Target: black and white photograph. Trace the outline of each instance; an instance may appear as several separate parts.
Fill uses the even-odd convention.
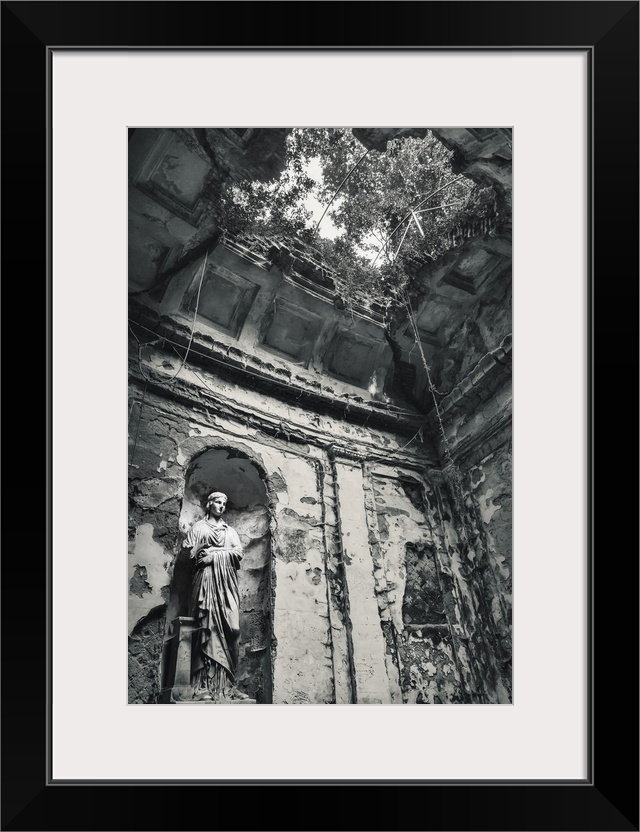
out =
[[[627,678],[618,697],[613,673],[637,653],[637,559],[626,557],[631,490],[621,487],[620,400],[628,391],[611,380],[617,367],[628,368],[637,326],[637,174],[640,1],[328,4],[2,1],[4,84],[5,291],[41,281],[28,298],[27,349],[5,362],[9,389],[27,393],[7,470],[14,496],[32,493],[36,460],[44,459],[45,510],[29,516],[25,551],[6,549],[3,567],[4,768],[0,827],[11,830],[240,828],[488,830],[638,830],[638,766],[619,753],[619,739],[636,735],[637,680]],[[45,374],[45,431],[33,431],[31,416],[40,360]],[[213,803],[193,810],[194,786]],[[43,515],[42,552],[30,530]],[[44,349],[28,356],[33,337],[44,336]],[[435,711],[386,705],[445,705]],[[315,705],[237,709],[235,705]],[[414,808],[399,802],[410,786]]]
[[[128,703],[142,704],[512,704],[512,547],[512,129],[508,126],[477,127],[128,128],[128,385]]]

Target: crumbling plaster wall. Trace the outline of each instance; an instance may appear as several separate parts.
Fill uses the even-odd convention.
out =
[[[155,326],[154,316],[173,320],[173,335],[180,334],[187,338],[192,326],[198,299],[197,333],[192,349],[215,351],[239,362],[259,373],[273,374],[310,389],[357,401],[386,398],[382,393],[392,356],[383,336],[381,326],[363,317],[349,314],[324,297],[302,289],[275,267],[267,270],[249,262],[220,243],[208,252],[200,257],[173,276],[166,286],[161,300],[145,299],[145,306]],[[364,368],[362,384],[351,382],[330,371],[332,348],[338,338],[348,336],[365,339],[370,346],[370,371]],[[244,288],[253,287],[255,293],[242,314],[236,331],[208,319],[204,299],[209,290],[215,293],[214,305],[219,312],[231,301],[225,295],[231,281],[242,279]],[[308,319],[311,330],[303,336],[309,350],[297,351],[296,332],[292,338],[287,331],[289,319],[298,316]],[[283,303],[291,314],[278,312]],[[273,330],[278,335],[273,345]],[[361,369],[354,364],[351,369]]]
[[[508,255],[504,255],[504,270],[483,286],[481,296],[468,296],[449,312],[437,334],[441,344],[434,357],[433,375],[435,383],[439,390],[450,391],[473,370],[484,355],[498,347],[505,338],[510,336],[512,329],[512,298],[509,242]],[[452,297],[465,294],[452,287],[439,288],[442,296],[446,290]],[[492,248],[498,251],[500,242],[507,248],[502,239],[491,242]],[[437,283],[438,274],[436,270],[432,283]]]
[[[147,290],[163,283],[163,277],[191,261],[193,252],[198,250],[218,232],[220,219],[220,193],[225,183],[252,180],[266,181],[279,175],[285,164],[285,139],[291,128],[247,130],[243,139],[232,129],[174,128],[130,128],[129,145],[129,283],[131,291]]]
[[[425,453],[403,450],[407,440],[384,431],[361,427],[247,390],[227,380],[185,367],[169,399],[163,386],[132,382],[130,520],[130,564],[131,702],[153,702],[158,692],[164,617],[179,538],[178,522],[187,467],[196,455],[211,447],[233,448],[254,461],[265,474],[269,497],[273,563],[273,701],[286,703],[347,702],[437,703],[510,701],[510,450],[495,423],[505,412],[493,395],[471,417],[476,430],[465,429],[470,418],[459,412],[448,415],[447,432],[453,447],[468,447],[461,469],[466,490],[462,502]],[[436,609],[428,622],[404,621],[408,543],[436,562],[444,617]],[[164,360],[157,354],[149,355],[144,371],[159,376]],[[407,464],[395,465],[390,461],[400,454]],[[482,441],[482,424],[491,434]]]
[[[273,546],[274,639],[274,702],[510,702],[511,516],[510,446],[503,415],[510,409],[510,387],[497,388],[464,410],[457,406],[465,380],[446,397],[455,403],[445,415],[446,433],[462,479],[458,483],[430,472],[433,460],[422,460],[424,508],[419,508],[399,488],[405,474],[372,474],[367,460],[397,452],[402,441],[380,431],[364,430],[318,412],[286,407],[265,396],[184,368],[185,387],[196,391],[196,408],[186,393],[172,402],[142,384],[132,384],[130,520],[130,702],[156,701],[166,610],[179,535],[178,523],[186,468],[193,455],[209,447],[236,447],[263,465],[270,489],[270,522]],[[456,320],[444,332],[446,346],[433,369],[440,387],[446,390],[466,372],[477,373],[476,360],[507,331],[510,314],[504,298],[496,296],[496,302],[479,306],[461,330]],[[134,202],[147,235],[166,268],[212,233],[215,224],[210,196],[218,179],[230,171],[219,172],[208,180],[197,234],[178,219],[173,221],[162,206],[150,213],[146,195]],[[421,630],[412,629],[401,614],[407,587],[407,542],[437,565],[447,623]],[[467,172],[483,184],[494,184],[504,200],[510,191],[510,169],[499,137],[484,145],[482,164]],[[178,131],[181,142],[204,161],[208,156],[204,136]],[[156,372],[171,376],[178,366],[173,354],[146,356]],[[332,381],[332,388],[347,399],[359,392]],[[300,382],[315,372],[313,355],[309,367],[300,369]],[[387,507],[398,512],[391,527],[384,528]],[[351,452],[346,456],[331,448],[332,440]],[[458,154],[462,169],[470,163],[462,151]],[[245,359],[229,341],[226,351]],[[190,280],[197,267],[189,260]]]
[[[486,547],[486,557],[481,565],[485,572],[484,583],[487,588],[487,601],[497,637],[504,678],[510,683],[511,676],[513,587],[512,586],[512,448],[510,438],[505,437],[504,441],[479,461],[471,466],[468,473],[470,492],[479,511]]]
[[[512,483],[511,441],[512,431],[511,344],[509,338],[483,360],[441,404],[442,427],[447,441],[440,445],[441,456],[449,461],[443,470],[442,486],[439,490],[444,532],[443,544],[470,592],[460,595],[459,610],[466,623],[468,645],[474,656],[475,672],[468,682],[477,701],[511,702],[512,680]]]
[[[359,701],[388,701],[390,695],[384,671],[384,643],[377,610],[364,514],[361,463],[341,458],[339,445],[357,450],[362,457],[397,453],[407,440],[278,401],[205,372],[185,367],[168,398],[159,373],[172,378],[161,352],[147,355],[143,378],[156,377],[158,382],[132,381],[130,432],[130,640],[133,657],[144,639],[146,653],[156,658],[161,650],[161,627],[148,634],[148,619],[163,617],[168,601],[174,564],[180,541],[179,519],[183,497],[185,474],[193,457],[211,447],[230,448],[247,456],[264,472],[268,491],[272,548],[273,638],[272,642],[273,702],[291,703],[351,702],[357,694],[354,683],[357,674],[366,674],[366,639],[353,638],[353,621],[345,612],[350,585],[356,599],[355,620],[369,603],[372,650],[380,664],[370,678],[387,690],[382,695],[361,684]],[[130,701],[152,702],[160,684],[158,663],[149,659],[140,675],[131,660],[136,679]],[[353,562],[359,545],[360,567],[367,585],[363,591]],[[132,377],[141,367],[133,362]]]
[[[367,494],[368,524],[375,574],[379,612],[386,640],[386,661],[393,702],[443,704],[470,701],[458,663],[460,640],[466,634],[457,609],[455,582],[460,583],[465,581],[451,563],[436,531],[440,525],[434,488],[420,477],[392,467],[379,465],[370,468]],[[430,569],[415,569],[415,563],[430,563]],[[464,653],[467,664],[470,658]]]
[[[505,645],[500,639],[492,613],[493,601],[496,594],[487,539],[476,501],[468,489],[468,475],[463,472],[459,478],[448,475],[435,491],[442,529],[439,549],[444,563],[443,574],[451,574],[460,624],[460,638],[457,652],[466,687],[473,703],[504,704],[511,701],[510,655],[505,654]]]
[[[248,431],[225,430],[204,424],[175,405],[148,399],[143,405],[143,418],[136,445],[135,472],[131,487],[132,549],[130,560],[132,576],[144,569],[148,579],[149,591],[141,597],[130,595],[131,620],[145,619],[149,609],[166,603],[178,544],[178,520],[185,469],[192,457],[210,447],[224,447],[243,452],[268,473],[273,488],[271,527],[275,555],[273,581],[278,600],[274,612],[273,628],[275,640],[280,646],[274,668],[276,701],[331,701],[333,694],[330,644],[328,625],[326,580],[324,576],[321,514],[316,485],[315,464],[301,452],[291,453],[283,450],[284,442],[257,442]],[[314,503],[301,503],[300,497],[310,497]],[[147,496],[150,492],[157,495],[151,504]],[[296,635],[301,632],[308,634],[302,642]]]

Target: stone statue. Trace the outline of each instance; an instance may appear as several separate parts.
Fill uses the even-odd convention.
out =
[[[190,615],[196,620],[191,664],[194,699],[220,702],[247,698],[245,694],[240,693],[234,685],[238,659],[239,620],[239,590],[237,573],[243,554],[239,535],[222,518],[227,502],[227,496],[221,492],[212,492],[207,498],[205,518],[195,523],[186,536],[183,546],[190,550],[190,557],[195,562],[191,589]]]

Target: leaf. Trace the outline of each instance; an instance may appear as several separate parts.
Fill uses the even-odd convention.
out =
[[[422,265],[442,254],[468,234],[475,233],[479,217],[495,222],[496,196],[492,188],[483,188],[464,178],[447,185],[457,177],[452,168],[452,153],[428,131],[425,137],[400,138],[388,142],[386,152],[370,151],[345,182],[345,178],[362,156],[365,149],[348,128],[296,128],[288,135],[286,145],[286,166],[280,178],[269,183],[243,182],[224,188],[220,200],[220,222],[228,232],[236,234],[258,233],[263,236],[281,240],[296,239],[317,247],[327,269],[338,274],[339,290],[347,303],[375,300],[384,304],[395,303],[402,288],[410,290]],[[325,205],[336,198],[328,214],[340,233],[334,240],[324,238],[315,230],[309,203],[311,197]],[[460,203],[419,214],[424,238],[414,225],[408,230],[402,220],[418,204],[443,185],[448,186],[424,206],[434,208],[440,204]],[[313,159],[314,170],[321,170],[320,181],[308,172]]]

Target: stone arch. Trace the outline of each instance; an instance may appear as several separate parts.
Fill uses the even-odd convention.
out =
[[[213,490],[223,491],[228,497],[226,520],[239,534],[245,554],[239,572],[240,596],[240,636],[237,687],[259,703],[270,703],[272,694],[273,604],[274,584],[272,550],[273,517],[277,498],[262,462],[243,444],[221,439],[212,443],[210,436],[198,449],[192,447],[193,453],[185,467],[183,495],[178,520],[178,546],[173,568],[167,615],[167,636],[173,635],[173,623],[179,616],[188,616],[192,564],[181,544],[189,528],[204,515],[205,497]]]

